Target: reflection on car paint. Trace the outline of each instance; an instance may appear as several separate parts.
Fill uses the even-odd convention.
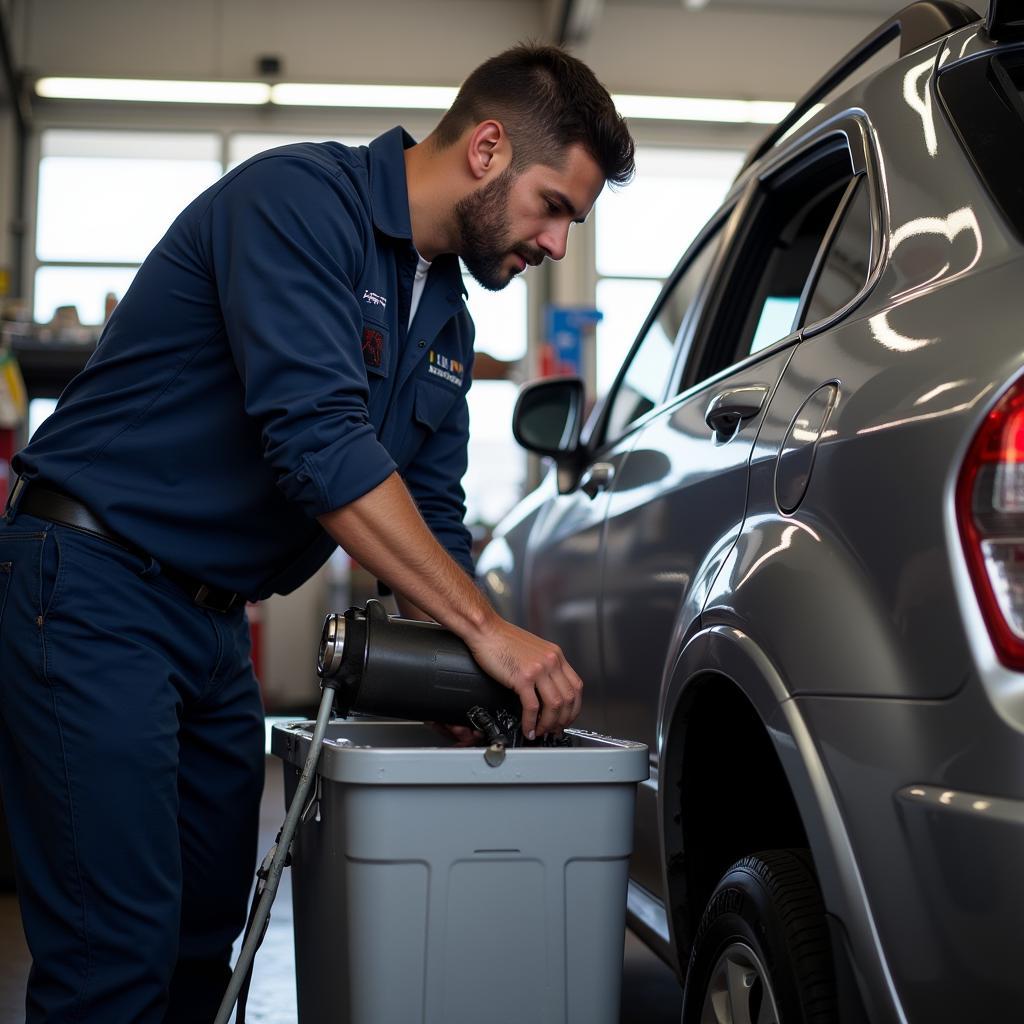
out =
[[[903,85],[903,96],[908,106],[921,118],[926,149],[930,157],[936,157],[938,150],[936,132],[932,107],[932,96],[929,73],[933,65],[933,59],[929,59],[909,69],[904,76]],[[919,92],[919,83],[924,79],[924,87]]]
[[[898,352],[911,352],[937,342],[939,338],[913,338],[902,334],[892,328],[888,321],[890,314],[887,310],[869,318],[871,333],[880,344],[891,351]]]
[[[968,232],[973,239],[974,247],[964,266],[958,268],[947,279],[952,279],[972,269],[981,258],[983,249],[981,230],[974,210],[969,206],[964,206],[943,217],[918,217],[904,224],[892,232],[890,240],[890,249],[895,259],[895,252],[908,241],[919,241],[924,236],[937,236],[945,239],[951,248],[959,234]],[[941,257],[937,247],[936,256],[945,259],[941,268],[928,277],[917,282],[896,294],[892,298],[898,298],[907,292],[925,287],[947,274],[951,267],[948,253],[943,247]]]
[[[994,388],[993,383],[988,383],[972,398],[964,402],[938,410],[898,419],[862,428],[857,431],[857,435],[865,435],[904,426],[918,422],[946,417],[968,411],[988,395]]]

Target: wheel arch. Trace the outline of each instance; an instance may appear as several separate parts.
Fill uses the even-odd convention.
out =
[[[765,847],[805,845],[810,849],[828,915],[845,948],[837,951],[837,962],[845,951],[849,964],[837,963],[837,972],[851,971],[873,1021],[905,1021],[879,939],[847,832],[830,781],[801,714],[777,670],[749,636],[735,628],[715,624],[692,635],[675,662],[663,692],[659,747],[659,824],[662,831],[664,886],[668,924],[680,976],[684,977],[692,939],[708,896],[723,872],[737,858]],[[722,836],[717,829],[741,797],[759,797],[765,805],[750,814],[750,829],[726,827]],[[707,777],[699,759],[711,750],[710,773],[743,750],[751,755],[727,769],[724,781]],[[736,779],[757,771],[746,792],[736,792]],[[710,877],[727,855],[718,877]]]

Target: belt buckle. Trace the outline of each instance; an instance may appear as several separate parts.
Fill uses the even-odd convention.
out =
[[[216,601],[211,593],[211,588],[207,585],[203,584],[198,587],[193,596],[193,602],[200,607],[222,613],[226,613],[234,607],[238,597],[237,592],[227,595],[226,601]]]

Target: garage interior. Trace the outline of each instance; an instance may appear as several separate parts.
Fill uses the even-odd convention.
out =
[[[558,42],[588,64],[613,94],[637,142],[637,175],[629,187],[604,192],[587,222],[574,228],[566,259],[533,269],[502,292],[490,294],[468,279],[468,305],[477,327],[467,489],[467,521],[480,548],[500,518],[539,480],[540,462],[515,445],[510,416],[520,384],[555,372],[579,372],[593,396],[605,392],[653,300],[682,252],[718,205],[748,152],[811,83],[901,5],[891,0],[565,0],[291,0],[181,0],[173,5],[149,0],[0,0],[0,351],[14,354],[27,392],[29,417],[21,423],[0,423],[0,504],[6,498],[9,460],[45,418],[71,376],[84,366],[108,317],[149,249],[181,208],[226,171],[264,149],[304,139],[362,144],[398,123],[419,139],[431,130],[464,76],[485,58],[521,40]],[[341,551],[299,591],[249,607],[255,659],[268,724],[313,714],[318,696],[315,659],[323,616],[378,595],[375,579]],[[283,1024],[296,1020],[290,886],[287,871],[267,938],[257,959],[248,1018],[260,1024]],[[678,1022],[682,995],[674,973],[628,933],[623,968],[621,1022]],[[0,1022],[21,1020],[29,960],[5,852],[5,890],[0,895]],[[260,838],[260,854],[271,845],[284,811],[280,763],[268,754]],[[185,83],[248,83],[255,93],[193,103],[174,88]],[[568,346],[555,340],[554,316],[568,310],[591,311]],[[140,98],[138,85],[116,99],[117,79],[167,84],[166,97]]]

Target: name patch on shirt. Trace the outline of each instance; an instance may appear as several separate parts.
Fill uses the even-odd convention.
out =
[[[384,351],[384,336],[381,331],[369,326],[364,326],[362,338],[362,351],[365,365],[374,368],[379,368],[383,365]]]
[[[363,300],[373,305],[378,306],[382,309],[386,309],[386,298],[374,292],[368,290],[364,290]]]
[[[460,387],[462,386],[464,378],[464,364],[457,360],[443,355],[431,350],[429,354],[428,372]]]

